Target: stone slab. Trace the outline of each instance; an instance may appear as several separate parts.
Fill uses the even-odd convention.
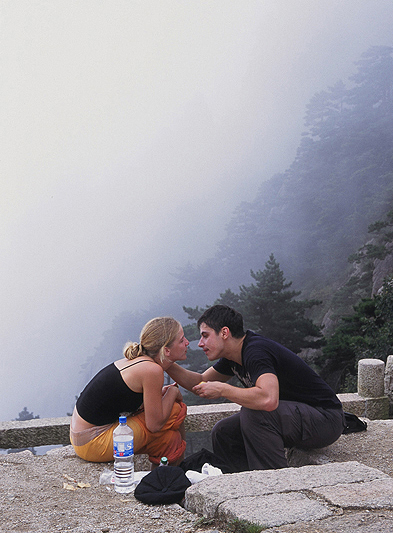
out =
[[[246,472],[208,478],[192,486],[186,491],[185,502],[186,509],[209,518],[234,518],[243,519],[270,526],[277,526],[299,520],[315,520],[329,516],[332,512],[331,508],[332,504],[322,493],[328,487],[333,495],[335,486],[349,486],[357,488],[371,482],[393,481],[391,477],[379,470],[354,461],[340,463],[331,463],[324,465],[314,465],[276,470]],[[386,507],[390,507],[390,499]]]
[[[241,498],[237,500],[232,500],[223,504],[219,507],[217,515],[219,519],[230,520],[237,519],[244,520],[267,527],[278,526],[289,523],[294,523],[300,521],[319,520],[325,518],[334,514],[334,510],[324,503],[315,499],[310,498],[304,494],[299,492],[272,494],[261,496]]]
[[[270,533],[392,533],[393,529],[393,511],[378,511],[362,510],[360,511],[347,511],[341,514],[328,517],[328,518],[312,522],[300,521],[296,523],[283,525],[278,527],[274,527],[267,530]]]
[[[342,484],[314,489],[314,493],[326,499],[330,504],[346,508],[358,508],[375,509],[393,509],[393,478],[380,479],[369,482],[354,484]]]

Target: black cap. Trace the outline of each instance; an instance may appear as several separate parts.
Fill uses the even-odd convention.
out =
[[[168,504],[180,502],[184,497],[186,489],[192,484],[184,473],[183,469],[177,466],[168,466],[164,468],[159,467],[144,476],[135,489],[134,496],[140,501],[147,504]]]

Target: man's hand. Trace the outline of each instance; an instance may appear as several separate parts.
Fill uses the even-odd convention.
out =
[[[212,399],[217,399],[222,397],[222,393],[223,383],[218,381],[211,381],[207,382],[201,381],[200,383],[192,388],[192,392],[199,396],[203,398]]]
[[[200,382],[191,389],[194,393],[203,398],[212,399],[216,399],[221,397],[250,409],[256,410],[273,411],[278,407],[279,399],[279,385],[276,375],[269,373],[259,376],[255,386],[247,388],[237,387],[224,382],[214,380],[205,382]],[[214,369],[209,368],[206,372]]]

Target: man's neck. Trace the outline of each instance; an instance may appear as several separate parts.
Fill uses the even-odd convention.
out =
[[[227,349],[224,357],[227,359],[242,365],[242,351],[243,343],[245,336],[240,338],[236,338],[232,337],[226,347]]]

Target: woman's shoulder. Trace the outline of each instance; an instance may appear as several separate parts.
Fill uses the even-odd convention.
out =
[[[145,366],[149,364],[149,368],[158,367],[160,368],[158,364],[154,360],[147,356],[139,356],[134,359],[130,360],[126,358],[119,359],[113,363],[117,369],[121,371],[129,368],[136,367],[142,367],[146,370]]]

